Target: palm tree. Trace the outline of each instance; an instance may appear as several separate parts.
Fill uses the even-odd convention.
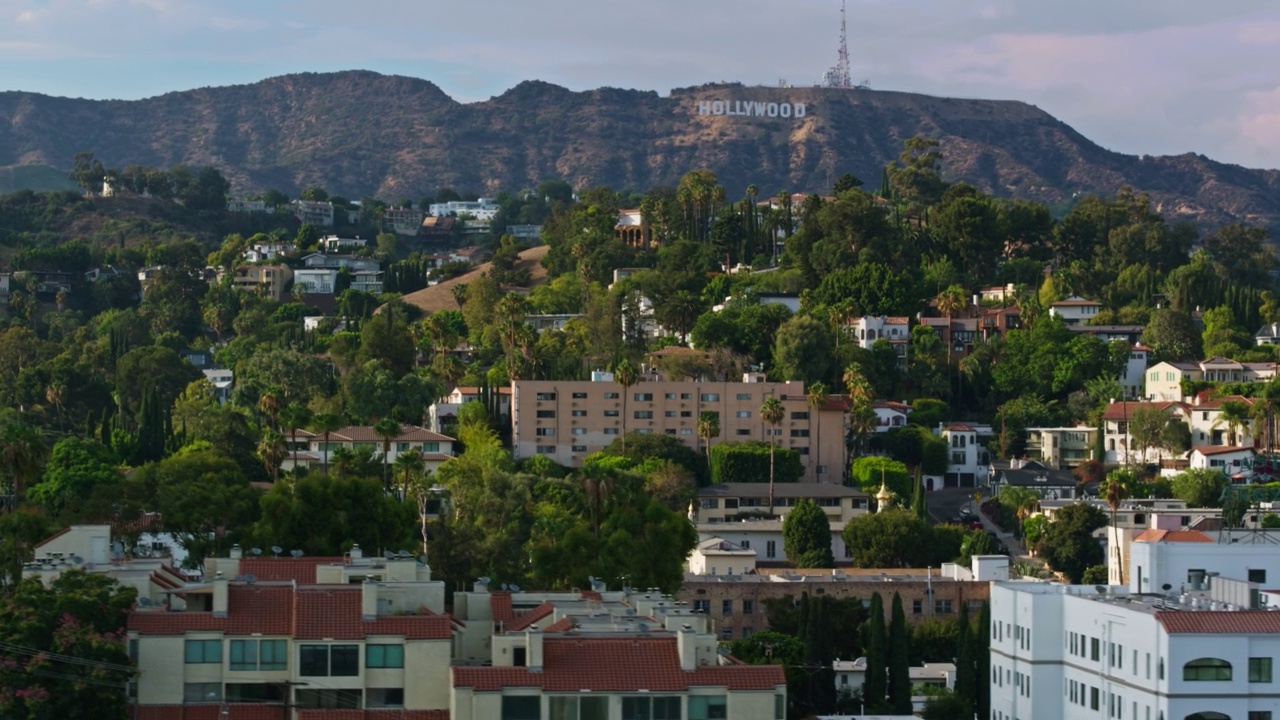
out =
[[[1113,552],[1113,556],[1117,566],[1119,581],[1124,582],[1123,562],[1119,544],[1116,534],[1116,513],[1121,504],[1131,496],[1131,490],[1130,486],[1131,472],[1124,470],[1113,470],[1106,478],[1100,488],[1111,510],[1110,533],[1107,544],[1109,552]]]
[[[770,470],[768,500],[768,511],[771,515],[774,503],[774,458],[776,443],[776,435],[774,431],[785,417],[785,408],[781,401],[775,396],[770,396],[764,400],[760,408],[760,416],[762,421],[770,426]]]
[[[806,402],[809,408],[809,424],[814,438],[811,442],[811,449],[818,451],[814,455],[813,463],[815,467],[815,477],[821,467],[821,453],[820,437],[821,421],[817,422],[816,426],[817,434],[812,432],[815,426],[815,421],[818,417],[821,408],[825,407],[828,400],[828,391],[826,385],[820,381],[812,384],[806,395]]]
[[[384,468],[383,476],[385,493],[390,493],[390,478],[389,474],[390,466],[389,452],[392,441],[403,433],[399,423],[389,418],[384,418],[373,425],[373,431],[382,441],[383,462]]]
[[[712,439],[719,436],[720,432],[719,414],[714,411],[702,411],[699,416],[697,426],[697,435],[707,443],[705,449],[707,458],[709,473],[711,468],[710,449]]]
[[[286,455],[286,450],[283,435],[273,430],[268,430],[263,436],[258,445],[257,450],[258,457],[262,462],[266,470],[271,474],[273,482],[277,482],[279,478],[280,467]]]
[[[948,365],[950,365],[952,357],[952,348],[954,344],[952,333],[951,324],[955,313],[963,310],[968,306],[964,288],[956,283],[939,292],[936,298],[938,310],[946,316],[948,322],[946,336]]]
[[[874,392],[858,364],[848,366],[842,378],[848,390],[850,405],[849,427],[856,449],[861,452],[864,439],[875,431],[877,419],[874,409]]]
[[[280,410],[280,397],[278,391],[274,388],[270,389],[261,396],[258,403],[258,409],[269,419],[270,427],[274,430],[278,429],[277,422]]]
[[[65,402],[66,394],[66,386],[59,382],[54,381],[49,384],[45,393],[46,401],[54,406],[59,429],[62,428],[61,408]]]
[[[405,452],[398,453],[393,465],[396,473],[400,476],[401,494],[402,501],[408,497],[411,483],[413,478],[422,473],[425,467],[425,460],[421,451],[417,448],[413,448]]]
[[[37,428],[20,421],[11,421],[0,427],[0,469],[5,469],[12,478],[11,508],[23,497],[26,487],[38,477],[40,465],[48,455],[48,449],[40,432]]]
[[[279,419],[283,427],[288,428],[290,433],[290,443],[289,452],[297,452],[297,431],[310,425],[314,416],[307,406],[295,403],[286,407],[280,412]]]
[[[1031,488],[1018,486],[1013,486],[1000,489],[999,499],[1002,505],[1013,509],[1019,522],[1015,532],[1020,538],[1022,535],[1022,524],[1038,507],[1040,499],[1039,495]]]
[[[629,360],[624,359],[616,364],[613,372],[614,380],[622,389],[622,453],[626,453],[626,429],[627,396],[630,388],[638,382],[638,371]]]
[[[1216,428],[1224,425],[1227,429],[1230,437],[1229,444],[1233,446],[1237,445],[1238,437],[1242,429],[1247,427],[1250,414],[1250,409],[1248,403],[1238,400],[1229,400],[1223,402],[1220,407],[1220,414],[1211,427]]]
[[[331,434],[345,425],[343,419],[339,414],[325,412],[313,416],[311,424],[311,431],[323,436],[323,458],[324,474],[327,479],[329,472],[329,462],[330,440]]]

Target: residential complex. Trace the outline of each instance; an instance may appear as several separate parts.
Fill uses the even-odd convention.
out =
[[[518,460],[542,454],[565,466],[580,466],[588,455],[601,450],[627,432],[662,433],[678,437],[692,448],[703,448],[704,440],[697,435],[698,421],[703,412],[717,413],[720,433],[709,444],[757,440],[798,451],[805,468],[804,480],[840,482],[845,461],[845,418],[848,402],[840,396],[830,396],[822,407],[810,408],[802,382],[767,382],[761,374],[749,373],[743,382],[671,381],[643,379],[627,389],[612,381],[513,381],[511,407],[514,455]],[[760,418],[760,407],[770,396],[779,399],[785,408],[784,420],[774,428]]]

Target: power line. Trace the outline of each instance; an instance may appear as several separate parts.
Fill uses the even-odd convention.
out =
[[[0,650],[12,653],[34,657],[40,657],[75,665],[98,668],[121,672],[136,673],[136,669],[132,666],[88,659],[0,641]]]

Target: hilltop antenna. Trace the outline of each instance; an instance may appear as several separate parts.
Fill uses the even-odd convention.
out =
[[[842,0],[840,39],[837,62],[825,75],[823,84],[827,87],[841,89],[852,89],[853,85],[851,77],[849,55],[847,45],[846,3]]]

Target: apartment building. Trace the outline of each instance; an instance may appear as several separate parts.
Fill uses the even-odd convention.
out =
[[[291,443],[296,435],[298,447],[291,447],[280,468],[287,471],[300,466],[317,471],[323,468],[333,452],[340,449],[372,451],[377,458],[381,458],[385,439],[379,436],[371,426],[348,426],[329,433],[327,443],[324,433],[314,433],[301,429],[287,433]],[[434,471],[442,464],[454,456],[454,445],[455,439],[419,426],[402,425],[400,433],[389,440],[387,462],[393,463],[399,454],[413,450],[422,454],[425,470]]]
[[[1065,299],[1052,303],[1049,308],[1049,316],[1059,318],[1067,325],[1078,325],[1087,323],[1100,312],[1103,304],[1077,296],[1072,296]]]
[[[830,522],[846,522],[869,511],[869,496],[857,488],[839,484],[781,483],[774,486],[772,512],[782,517],[801,500],[808,499],[822,508]],[[769,489],[766,483],[748,483],[717,483],[698,490],[696,516],[698,522],[713,523],[734,522],[738,516],[767,510]]]
[[[242,290],[261,295],[274,301],[279,302],[286,297],[286,293],[293,278],[293,270],[286,265],[249,265],[235,268],[233,280],[234,286]]]
[[[1222,356],[1194,362],[1162,362],[1151,366],[1146,372],[1145,395],[1149,401],[1184,401],[1182,381],[1202,381],[1220,383],[1266,382],[1277,375],[1277,364],[1273,362],[1238,362]]]
[[[667,381],[643,379],[651,376],[643,373],[641,381],[627,389],[612,381],[515,381],[512,386],[513,453],[518,460],[542,454],[565,466],[579,466],[588,455],[603,449],[627,432],[662,433],[676,436],[694,449],[703,449],[703,441],[697,434],[698,419],[703,412],[718,413],[720,433],[710,444],[757,440],[796,450],[804,465],[806,482],[840,477],[845,461],[844,431],[848,400],[832,395],[823,406],[811,411],[802,382],[767,382],[762,373],[748,373],[742,382]],[[778,397],[785,409],[784,421],[774,428],[761,421],[759,409],[768,397]]]
[[[870,349],[877,340],[885,340],[891,344],[897,354],[899,367],[905,368],[907,363],[910,338],[910,319],[906,317],[888,316],[864,316],[848,320],[846,331],[863,349]]]
[[[1091,458],[1095,448],[1098,428],[1088,426],[1075,426],[1073,427],[1045,427],[1027,428],[1026,452],[1028,459],[1035,461],[1048,468],[1060,470],[1072,469]]]

